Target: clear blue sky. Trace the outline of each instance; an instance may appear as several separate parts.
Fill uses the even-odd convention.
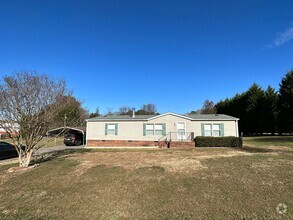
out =
[[[108,108],[114,111],[123,105],[139,108],[144,103],[155,103],[160,113],[169,111],[183,113],[200,108],[205,98],[215,102],[245,90],[254,82],[265,88],[270,85],[276,88],[286,72],[293,68],[293,0],[231,0],[218,1],[201,0],[196,1],[150,0],[114,0],[101,1],[95,0],[0,0],[0,77],[22,69],[33,70],[64,78],[76,97],[84,101],[84,106],[93,112],[98,106],[103,114]]]

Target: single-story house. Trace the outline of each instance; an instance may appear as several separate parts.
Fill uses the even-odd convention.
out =
[[[158,115],[135,115],[134,113],[131,115],[117,115],[101,116],[85,120],[87,121],[86,131],[86,144],[88,147],[111,146],[158,146],[162,142],[170,141],[177,142],[193,143],[194,136],[213,136],[217,137],[224,136],[239,136],[238,125],[238,118],[222,114],[198,114],[182,115],[169,112]]]

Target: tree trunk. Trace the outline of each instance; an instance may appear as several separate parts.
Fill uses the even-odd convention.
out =
[[[28,167],[30,163],[33,151],[31,148],[30,150],[29,150],[22,155],[20,153],[19,158],[19,166],[22,167]]]

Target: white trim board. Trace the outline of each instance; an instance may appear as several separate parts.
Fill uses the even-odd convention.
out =
[[[182,118],[189,120],[192,120],[192,118],[185,116],[177,114],[170,112],[168,112],[166,113],[152,117],[147,120],[151,120],[155,119],[168,115],[170,115]]]

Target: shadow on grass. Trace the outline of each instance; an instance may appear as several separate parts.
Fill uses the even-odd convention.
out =
[[[269,137],[263,136],[259,137],[248,137],[249,139],[249,141],[257,142],[259,143],[274,142],[285,143],[292,142],[293,140],[293,136],[271,136]]]
[[[243,151],[249,153],[280,153],[289,154],[293,154],[293,151],[292,150],[280,149],[264,148],[254,147],[248,146],[244,146],[241,148],[237,148],[241,151]]]
[[[62,157],[64,157],[71,154],[78,153],[80,154],[89,152],[93,151],[90,149],[64,149],[66,150],[62,150],[53,152],[44,153],[40,155],[35,155],[33,160],[32,160],[30,165],[33,165],[48,162],[48,161]]]

